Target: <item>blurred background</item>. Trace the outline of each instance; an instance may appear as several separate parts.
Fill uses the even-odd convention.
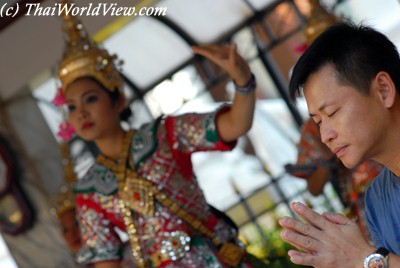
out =
[[[395,0],[278,0],[152,0],[144,1],[113,0],[116,6],[131,7],[144,11],[144,15],[120,16],[104,15],[79,17],[94,40],[124,61],[122,72],[125,79],[125,91],[134,114],[131,126],[136,127],[163,114],[176,114],[190,111],[205,112],[231,100],[233,87],[226,74],[210,63],[192,53],[190,45],[235,42],[241,55],[248,61],[257,79],[257,102],[253,126],[249,133],[240,139],[237,147],[231,152],[196,153],[192,158],[198,179],[209,203],[228,214],[239,227],[241,240],[246,244],[249,251],[270,263],[271,267],[297,267],[289,263],[286,252],[291,247],[280,240],[277,219],[285,215],[291,215],[288,205],[293,201],[302,201],[318,211],[347,212],[331,184],[327,182],[321,195],[314,196],[307,191],[307,182],[288,173],[284,165],[296,162],[301,127],[308,117],[306,105],[301,97],[295,106],[288,101],[287,89],[291,68],[307,46],[307,29],[316,31],[328,23],[331,15],[339,19],[348,19],[372,26],[383,32],[399,47],[400,43],[400,4]],[[57,131],[63,115],[51,102],[56,95],[57,85],[54,75],[64,47],[60,17],[36,13],[26,7],[54,7],[57,1],[34,1],[2,0],[0,6],[13,12],[13,16],[0,17],[0,128],[2,159],[0,163],[0,218],[1,222],[0,267],[76,267],[61,235],[59,224],[54,216],[54,198],[63,181],[63,168]],[[79,179],[93,162],[96,151],[93,144],[74,138],[69,143],[75,170]],[[94,1],[82,0],[75,3],[82,7],[89,6]]]

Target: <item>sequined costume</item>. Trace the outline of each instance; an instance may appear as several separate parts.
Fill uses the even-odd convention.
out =
[[[193,173],[191,158],[191,154],[197,151],[230,150],[234,147],[235,143],[226,144],[220,140],[215,123],[215,118],[221,110],[205,114],[198,114],[192,113],[179,116],[171,116],[159,119],[136,130],[132,140],[131,151],[137,172],[144,178],[157,185],[157,189],[165,193],[185,210],[199,219],[223,241],[236,241],[236,230],[221,219],[211,213],[209,207]],[[117,194],[118,189],[117,180],[113,173],[96,162],[84,178],[75,186],[79,218],[84,246],[78,257],[78,262],[93,263],[121,259],[121,242],[114,228],[126,229],[117,208],[118,199]],[[215,253],[216,249],[211,241],[192,228],[184,221],[156,201],[154,216],[150,216],[134,213],[133,217],[140,239],[142,250],[146,258],[150,259],[153,267],[229,267],[221,263]],[[250,267],[252,266],[243,264],[239,267]]]
[[[304,125],[301,134],[301,138],[298,144],[298,154],[297,165],[305,167],[302,171],[294,172],[294,175],[303,178],[308,178],[317,167],[318,164],[329,168],[331,172],[331,176],[330,181],[338,194],[343,204],[348,210],[349,216],[356,219],[365,236],[368,236],[366,229],[364,196],[366,189],[370,183],[379,173],[382,169],[381,165],[372,160],[364,162],[352,169],[347,169],[321,141],[319,131],[317,126],[311,118]]]

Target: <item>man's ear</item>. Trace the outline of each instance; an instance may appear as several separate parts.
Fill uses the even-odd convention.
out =
[[[391,77],[387,72],[381,71],[376,75],[374,81],[372,82],[376,85],[377,93],[385,107],[388,108],[392,107],[394,105],[397,95],[397,91],[394,83]]]

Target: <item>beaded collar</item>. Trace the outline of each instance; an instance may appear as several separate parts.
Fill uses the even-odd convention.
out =
[[[101,155],[89,170],[85,177],[77,181],[74,187],[74,193],[83,193],[96,192],[108,195],[115,194],[118,190],[119,185],[117,183],[118,179],[116,175],[113,171],[114,168],[108,168],[117,166],[119,162]],[[129,148],[129,152],[132,156],[133,161],[135,168],[150,155],[154,152],[158,145],[156,137],[156,132],[157,126],[160,121],[161,117],[152,122],[144,125],[138,129],[134,131],[130,146],[124,148]],[[128,144],[128,140],[125,142]],[[105,165],[102,163],[108,163]],[[98,161],[100,157],[100,162]]]
[[[119,156],[117,160],[114,160],[102,154],[101,154],[97,157],[96,162],[102,165],[112,171],[117,178],[118,180],[118,189],[122,189],[123,186],[125,182],[127,166],[127,161],[129,157],[130,145],[134,132],[134,130],[129,130],[125,135],[124,139],[122,143],[122,148]]]

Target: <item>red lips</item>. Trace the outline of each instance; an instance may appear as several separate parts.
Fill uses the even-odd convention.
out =
[[[86,122],[82,124],[81,129],[83,130],[88,129],[94,126],[94,123]]]

